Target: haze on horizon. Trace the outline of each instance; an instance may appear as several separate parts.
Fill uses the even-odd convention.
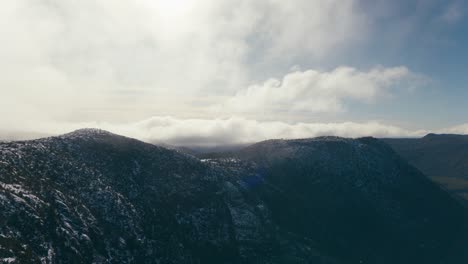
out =
[[[468,35],[467,4],[461,0],[399,0],[395,1],[343,0],[174,0],[96,1],[16,0],[2,2],[0,10],[0,58],[0,93],[0,138],[25,137],[59,134],[83,127],[95,127],[148,141],[165,142],[171,144],[238,144],[273,138],[293,138],[332,135],[351,137],[367,136],[388,137],[416,137],[431,132],[468,134],[467,105]]]

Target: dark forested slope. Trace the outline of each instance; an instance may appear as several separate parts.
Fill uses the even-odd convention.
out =
[[[452,252],[463,227],[463,207],[398,156],[386,145],[376,139],[366,138],[355,140],[336,138],[323,138],[300,140],[275,140],[258,143],[223,158],[200,160],[195,157],[103,131],[85,129],[61,136],[29,141],[0,143],[0,262],[28,263],[343,263],[441,263]]]

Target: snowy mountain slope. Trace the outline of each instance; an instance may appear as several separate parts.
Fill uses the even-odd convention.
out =
[[[449,252],[462,227],[463,209],[457,203],[402,160],[385,145],[374,139],[353,140],[334,138],[264,142],[242,149],[230,158],[200,160],[192,156],[100,130],[84,129],[61,136],[29,141],[0,143],[0,262],[25,263],[325,263],[440,263]]]
[[[194,158],[134,140],[95,130],[82,130],[59,137],[31,141],[8,143],[1,146],[1,180],[3,222],[1,226],[1,234],[5,241],[1,246],[13,251],[12,257],[24,258],[33,261],[50,258],[63,263],[102,262],[109,260],[113,262],[143,262],[148,259],[185,262],[204,250],[204,246],[198,246],[197,241],[199,235],[208,236],[206,243],[225,243],[228,249],[231,242],[225,226],[214,227],[203,234],[192,234],[191,238],[183,234],[183,225],[176,221],[186,221],[195,225],[204,225],[206,221],[218,221],[211,212],[223,207],[219,199],[215,199],[216,182],[206,166]],[[198,220],[195,213],[201,210],[209,211]],[[7,246],[15,242],[19,248]],[[187,237],[187,241],[182,241],[181,236]],[[195,251],[192,247],[202,247]]]
[[[267,232],[253,208],[257,205],[244,202],[242,196],[235,198],[230,194],[236,187],[235,179],[223,174],[230,172],[211,163],[204,163],[191,156],[98,130],[81,130],[61,136],[31,141],[1,143],[0,148],[0,259],[22,263],[230,263],[264,262],[282,263],[281,258],[272,250],[280,244],[274,232]],[[310,259],[308,252],[300,251],[294,256],[298,259]],[[302,244],[298,242],[285,240],[283,244]],[[323,260],[316,263],[333,263]]]

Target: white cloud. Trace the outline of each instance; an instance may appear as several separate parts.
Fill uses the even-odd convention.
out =
[[[365,72],[349,67],[339,67],[329,72],[311,70],[289,73],[280,80],[276,79],[271,79],[259,85],[253,85],[236,93],[233,97],[217,107],[218,111],[224,111],[236,113],[289,112],[301,111],[314,113],[319,112],[335,112],[343,110],[345,102],[351,100],[363,102],[371,102],[376,98],[392,92],[392,88],[404,81],[414,86],[421,78],[404,67],[397,67],[389,68],[377,67]]]
[[[262,14],[259,29],[256,33],[260,35],[262,47],[267,49],[268,55],[275,57],[287,57],[292,58],[303,55],[309,54],[319,57],[325,56],[334,51],[345,43],[349,45],[364,38],[369,23],[368,18],[358,7],[358,1],[350,0],[334,1],[336,0],[322,1],[299,0],[293,1],[270,0],[268,1],[260,1],[265,11]]]
[[[468,123],[464,124],[462,124],[455,126],[443,129],[440,130],[439,133],[459,134],[468,134]]]
[[[371,122],[357,123],[353,122],[333,123],[294,123],[259,121],[238,117],[234,117],[226,119],[180,119],[168,116],[164,117],[157,116],[149,119],[133,123],[77,123],[43,124],[35,127],[39,133],[46,131],[50,134],[60,134],[84,127],[90,127],[99,128],[149,142],[161,142],[176,145],[212,146],[216,145],[250,143],[268,139],[282,138],[287,139],[313,137],[331,135],[346,137],[360,137],[364,136],[387,137],[412,137],[424,135],[428,132],[422,130],[414,131],[378,122]]]
[[[299,66],[282,78],[269,80],[262,84],[249,86],[265,76],[278,76],[294,65],[308,67],[303,61],[316,65],[330,57],[348,51],[353,52],[354,44],[366,41],[374,18],[357,0],[146,0],[124,1],[100,0],[91,1],[29,0],[3,1],[0,10],[0,73],[0,128],[4,130],[61,133],[77,128],[98,126],[144,139],[157,139],[179,142],[183,138],[191,139],[214,137],[214,142],[256,140],[273,137],[312,136],[320,134],[357,135],[367,128],[371,133],[411,134],[411,131],[401,130],[377,123],[303,124],[287,124],[284,120],[301,120],[301,118],[265,118],[276,122],[263,122],[255,115],[275,117],[281,111],[291,112],[295,116],[295,111],[330,112],[346,110],[346,102],[373,102],[378,98],[391,93],[398,82],[411,80],[415,75],[405,67],[386,68],[378,67],[364,72],[351,67],[339,67],[331,71],[308,70],[299,72]],[[168,125],[159,125],[160,117],[151,119],[156,125],[150,126],[145,122],[131,123],[155,115],[173,117],[165,119]],[[234,115],[252,117],[246,118],[215,119]],[[223,102],[216,112],[212,112],[210,106]],[[161,128],[160,132],[146,126]]]
[[[351,43],[365,37],[365,15],[355,5],[355,0],[293,0],[289,1],[267,0],[252,1],[248,0],[147,0],[125,1],[98,0],[94,1],[17,0],[3,2],[0,11],[0,58],[0,70],[3,76],[0,80],[0,91],[2,96],[14,101],[19,106],[7,109],[0,105],[0,111],[15,114],[23,103],[41,111],[41,115],[56,119],[70,119],[86,121],[99,120],[115,121],[121,119],[123,111],[129,120],[164,113],[179,115],[171,110],[187,113],[197,110],[191,103],[205,97],[228,95],[243,87],[259,74],[265,74],[298,57],[312,59],[322,57],[345,48]],[[278,66],[264,68],[258,65],[270,65],[273,59]]]

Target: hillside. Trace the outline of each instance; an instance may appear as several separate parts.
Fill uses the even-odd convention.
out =
[[[410,163],[432,179],[446,187],[447,189],[465,199],[468,199],[468,136],[464,135],[439,134],[429,134],[423,138],[403,139],[382,139],[387,143],[397,152]]]
[[[326,264],[363,263],[444,263],[446,257],[453,254],[463,229],[463,207],[398,156],[386,145],[376,139],[366,138],[355,140],[330,137],[300,140],[273,140],[259,143],[234,152],[230,158],[199,159],[192,156],[100,130],[84,129],[61,136],[36,140],[0,143],[0,262],[23,263],[320,263]]]
[[[274,186],[277,191],[273,192],[265,189],[263,194],[271,207],[275,218],[296,232],[313,235],[320,238],[337,254],[350,254],[367,263],[429,263],[438,258],[438,254],[446,250],[447,242],[454,238],[461,224],[461,208],[444,192],[428,180],[425,176],[402,159],[389,147],[381,141],[371,138],[363,138],[355,140],[332,137],[323,137],[314,139],[292,140],[273,140],[255,144],[236,153],[237,157],[255,162],[265,168],[265,181]]]
[[[191,156],[99,130],[85,129],[61,136],[29,141],[0,143],[0,262],[23,263],[259,263],[283,263],[289,259],[295,259],[295,263],[339,263],[317,251],[311,255],[312,247],[301,240],[284,233],[269,218],[268,209],[260,210],[262,202],[258,200],[245,200],[240,188],[241,167],[237,170],[218,167],[213,163],[201,161]]]

